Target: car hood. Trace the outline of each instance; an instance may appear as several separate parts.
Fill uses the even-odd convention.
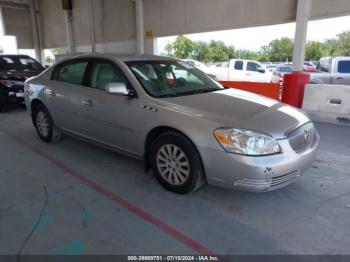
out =
[[[193,115],[195,117],[205,118],[218,124],[218,127],[231,127],[244,129],[261,132],[270,135],[276,139],[281,139],[285,138],[287,133],[297,127],[311,120],[301,111],[295,108],[271,99],[267,98],[247,92],[235,89],[228,89],[226,90],[195,95],[184,96],[169,98],[163,100],[167,104],[166,106],[184,113]]]
[[[35,76],[41,73],[44,70],[10,70],[6,71],[0,71],[0,77],[6,78],[6,79],[10,80],[23,82],[27,79],[31,77]]]

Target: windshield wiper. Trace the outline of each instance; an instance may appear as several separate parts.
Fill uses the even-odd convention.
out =
[[[174,93],[161,96],[159,97],[174,97],[187,95],[191,95],[205,93],[217,91],[222,90],[223,89],[217,88],[209,88],[207,89],[203,89],[195,90],[184,92]]]

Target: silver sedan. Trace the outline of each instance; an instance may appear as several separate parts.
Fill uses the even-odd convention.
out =
[[[319,139],[318,133],[309,118],[300,110],[264,97],[233,89],[227,89],[211,78],[185,62],[174,59],[156,56],[82,55],[60,62],[39,75],[26,81],[25,86],[25,97],[26,105],[38,134],[43,141],[48,142],[58,141],[63,133],[76,137],[144,161],[146,170],[151,168],[155,176],[162,185],[169,190],[178,193],[187,193],[195,190],[206,184],[258,192],[268,191],[280,188],[293,182],[314,160]]]

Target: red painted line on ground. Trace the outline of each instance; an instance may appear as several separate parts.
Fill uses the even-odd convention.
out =
[[[182,243],[196,252],[202,255],[214,255],[214,252],[200,244],[166,223],[136,206],[119,196],[111,192],[99,185],[93,181],[83,176],[73,169],[67,166],[62,162],[39,148],[26,142],[19,137],[5,130],[1,129],[0,130],[4,133],[9,137],[16,141],[38,155],[46,159],[50,162],[55,166],[83,183],[98,192],[113,200],[115,202],[124,207],[132,213],[142,219],[154,225],[172,237],[176,239]]]

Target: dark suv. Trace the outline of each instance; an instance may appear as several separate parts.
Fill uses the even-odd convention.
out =
[[[9,104],[22,104],[24,101],[24,81],[29,78],[37,75],[43,71],[44,67],[34,59],[28,56],[24,55],[0,55],[0,112],[6,111],[6,109]]]

